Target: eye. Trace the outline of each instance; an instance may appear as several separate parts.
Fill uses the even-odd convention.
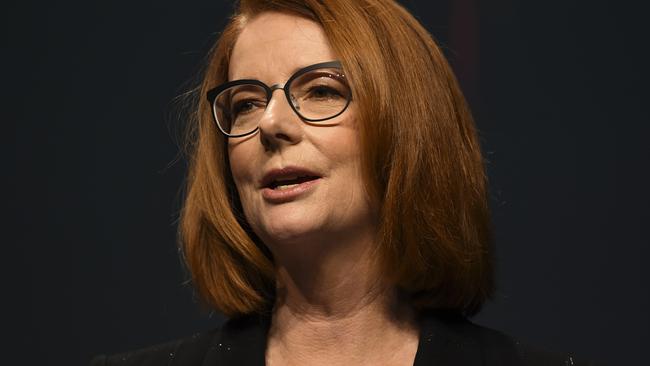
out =
[[[258,108],[264,108],[264,102],[258,100],[252,99],[244,99],[233,103],[231,110],[232,113],[235,117],[242,114],[250,113],[254,111]]]
[[[310,87],[307,93],[308,98],[312,98],[318,100],[334,99],[342,97],[342,94],[334,88],[324,85],[316,85],[311,87]]]

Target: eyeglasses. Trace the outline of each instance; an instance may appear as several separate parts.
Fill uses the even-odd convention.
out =
[[[271,98],[274,91],[278,89],[283,90],[289,104],[293,110],[302,120],[312,123],[317,123],[337,117],[346,110],[352,98],[351,91],[346,79],[340,61],[332,61],[315,64],[305,67],[294,73],[284,84],[276,84],[269,86],[259,80],[251,79],[236,80],[227,82],[208,91],[207,98],[211,104],[214,119],[221,132],[229,137],[240,137],[252,134],[258,130],[260,121]]]

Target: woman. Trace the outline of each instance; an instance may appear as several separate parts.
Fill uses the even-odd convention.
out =
[[[95,358],[93,365],[438,365],[572,365],[573,359],[534,353],[503,334],[471,324],[465,317],[475,314],[493,290],[489,221],[484,168],[472,118],[451,70],[429,34],[404,8],[389,0],[346,1],[253,1],[243,1],[212,51],[203,80],[193,134],[187,196],[181,222],[181,243],[194,285],[204,300],[231,319],[221,328],[186,339],[122,355]]]

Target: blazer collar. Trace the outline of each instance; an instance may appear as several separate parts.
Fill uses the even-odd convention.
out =
[[[425,311],[419,316],[420,329],[419,344],[413,366],[443,365],[450,366],[479,365],[484,361],[480,345],[471,337],[463,336],[463,330],[473,325],[463,317],[450,313],[435,311]],[[228,320],[223,326],[221,332],[216,335],[204,359],[203,366],[226,365],[241,365],[264,366],[267,336],[270,325],[270,316],[250,315],[244,317]]]
[[[467,328],[474,326],[466,318],[453,312],[437,311],[424,311],[420,316],[420,336],[414,366],[443,365],[452,366],[479,365],[484,363],[481,347],[473,337],[468,337]]]
[[[212,347],[208,351],[202,366],[226,365],[265,366],[266,339],[270,325],[270,317],[256,314],[242,317],[229,319],[222,327],[221,332],[215,336]]]

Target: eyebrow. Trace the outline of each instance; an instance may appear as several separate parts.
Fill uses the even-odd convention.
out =
[[[300,70],[311,65],[317,64],[323,62],[328,62],[326,61],[320,61],[322,62],[317,62],[304,65],[296,67],[288,74],[286,78],[288,78]],[[228,80],[228,82],[232,81],[241,80],[260,80],[256,78],[248,75],[245,76],[240,78],[235,78],[231,80]]]

